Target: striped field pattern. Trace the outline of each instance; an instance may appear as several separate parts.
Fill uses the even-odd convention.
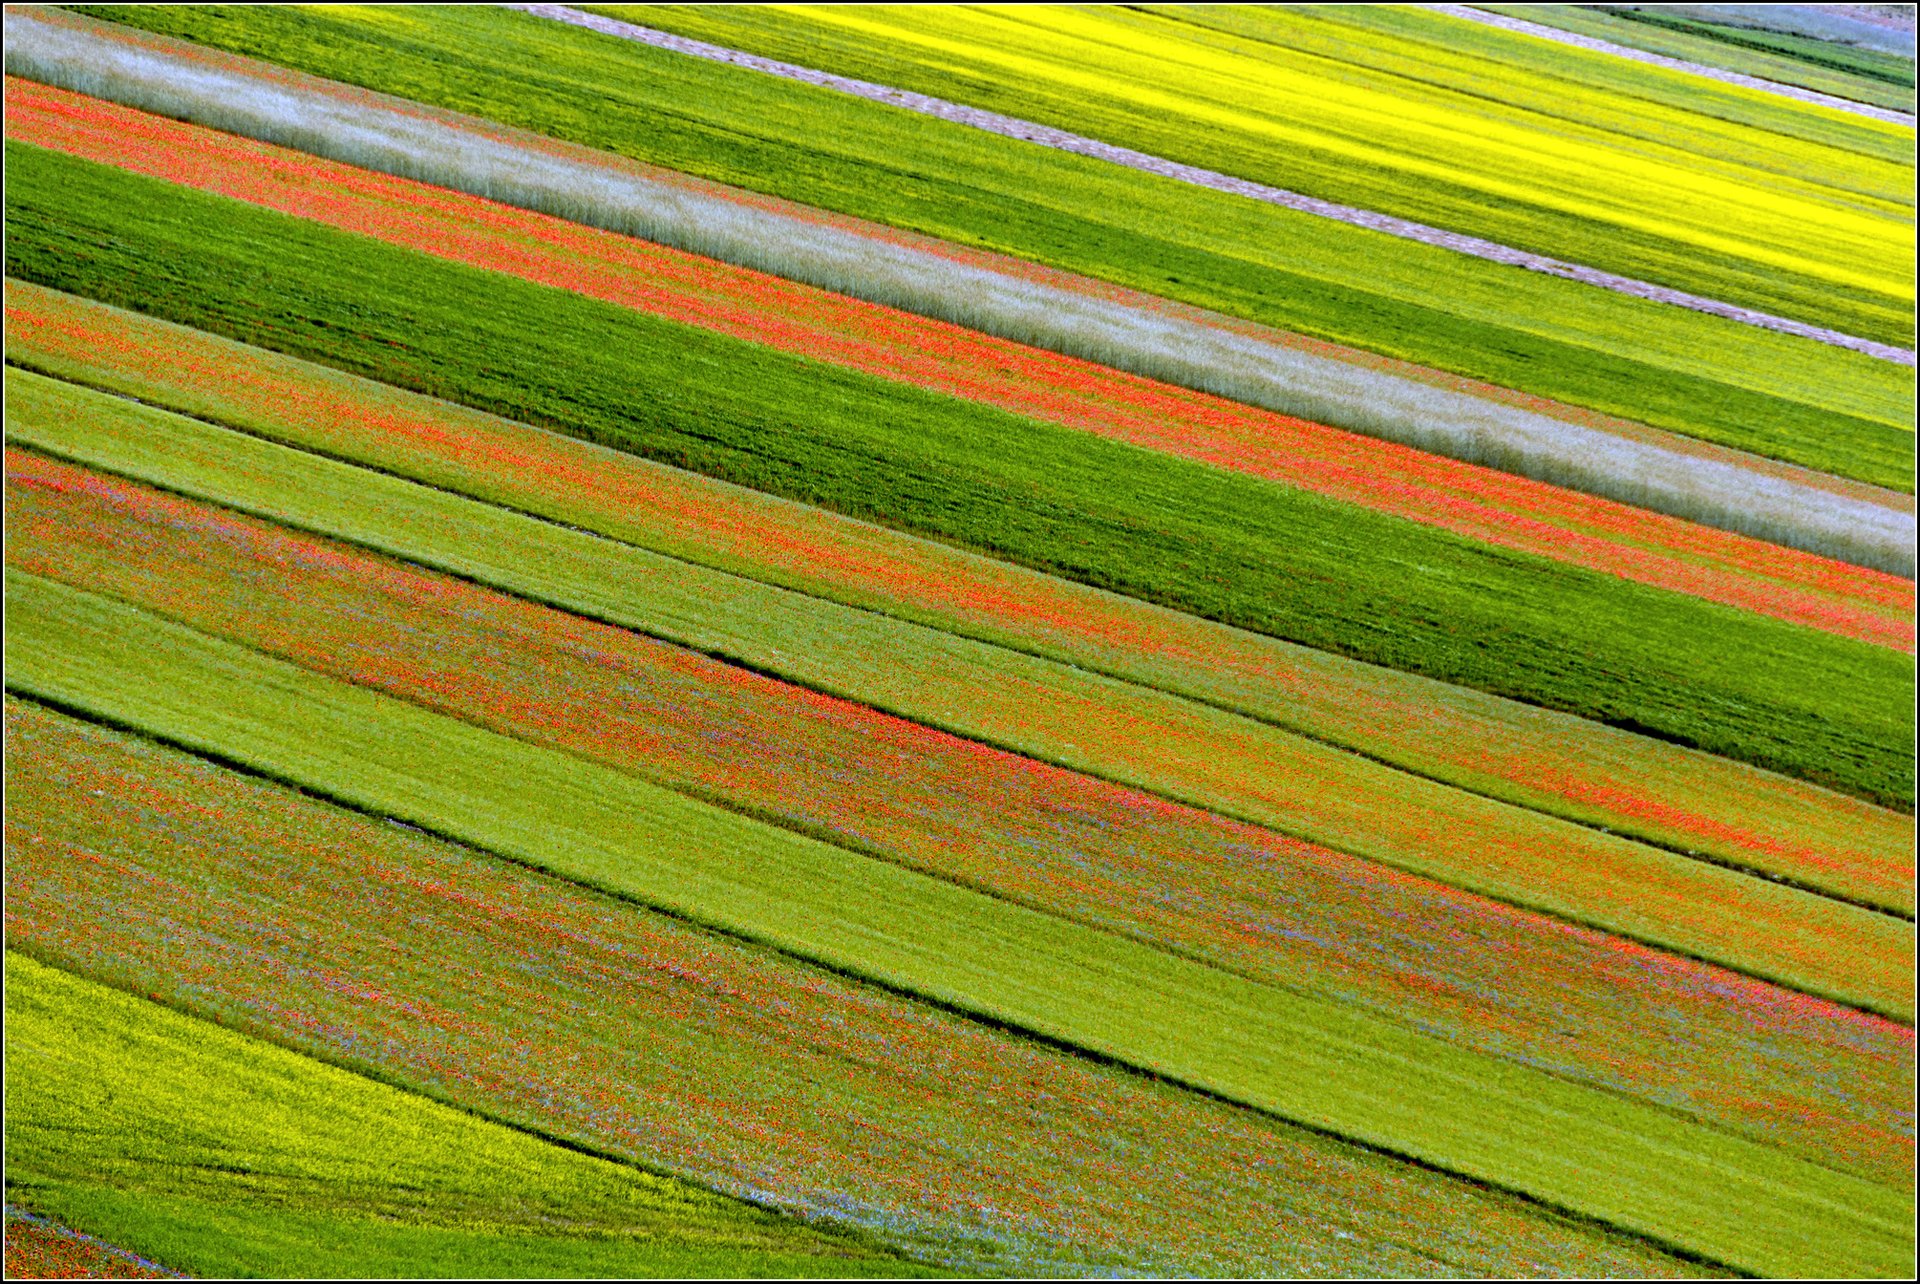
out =
[[[6,13],[6,1121],[8,1277],[1911,1277],[1915,1262],[1913,156],[1911,33],[1786,8],[1778,30],[1687,12],[1421,8],[20,7]]]

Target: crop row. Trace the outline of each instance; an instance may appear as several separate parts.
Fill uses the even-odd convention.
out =
[[[730,67],[669,54],[505,10],[291,11],[171,8],[114,10],[124,21],[443,107],[478,113],[553,137],[969,246],[993,249],[1226,313],[1911,491],[1912,386],[1904,370],[1883,361],[1335,224]],[[217,125],[228,128],[277,94],[237,95]],[[733,252],[721,228],[688,228],[714,235],[681,245],[708,253]],[[862,272],[839,269],[814,284],[858,292]],[[805,270],[804,255],[747,262],[788,274]],[[1043,309],[1026,331],[1000,334],[1037,343],[1052,328]],[[1338,406],[1275,407],[1339,423]],[[284,140],[309,149],[331,146],[324,130]],[[203,69],[226,74],[233,62],[202,48]],[[592,198],[552,212],[589,216]],[[1121,355],[1102,350],[1077,353],[1114,365]],[[938,298],[880,300],[920,309]],[[986,317],[935,312],[977,327]],[[373,155],[337,157],[374,165]]]
[[[655,636],[948,732],[1263,825],[1476,891],[1906,1019],[1912,1011],[1913,980],[1903,961],[1912,939],[1912,922],[1785,887],[1453,790],[1241,717],[1031,657],[726,575],[20,372],[9,371],[8,436],[75,460],[315,533],[333,536],[531,600]]]
[[[62,91],[8,82],[7,136],[467,263],[823,361],[1308,490],[1476,539],[1885,645],[1913,647],[1914,583],[1503,474],[1164,385],[635,240],[174,122]],[[1829,541],[1853,546],[1853,556],[1880,563],[1898,544],[1902,570],[1911,572],[1911,516],[1830,495]],[[1818,507],[1802,499],[1792,506],[1803,515]]]
[[[1554,1270],[1557,1254],[1592,1271],[1669,1272],[1686,1266],[1499,1196],[908,1001],[636,907],[514,870],[478,853],[330,807],[143,741],[9,701],[9,736],[34,750],[17,761],[10,825],[42,840],[18,842],[7,872],[14,944],[244,1030],[524,1126],[802,1212],[866,1226],[957,1265],[1256,1270]]]
[[[579,756],[773,822],[1083,923],[1114,930],[1262,981],[1350,1001],[1453,1041],[1670,1104],[1882,1179],[1902,1180],[1912,1165],[1912,1139],[1901,1130],[1911,1032],[1821,1004],[1793,1004],[1768,987],[1582,932],[1321,849],[918,727],[629,633],[47,460],[14,453],[8,460],[8,562],[21,569],[116,598],[301,665],[516,738]]]
[[[675,1180],[582,1154],[201,1021],[10,952],[6,957],[8,1194],[183,1271],[212,1277],[447,1277],[757,1274],[841,1277],[919,1273],[914,1264],[854,1237],[823,1232]],[[8,771],[24,816],[9,818],[9,851],[36,869],[19,882],[36,906],[8,922],[16,935],[36,917],[37,900],[68,862],[104,860],[136,898],[151,897],[161,862],[146,853],[126,864],[126,844],[146,846],[161,815],[240,801],[216,788],[189,792],[190,767],[163,763],[142,782],[138,748],[9,701],[8,730],[33,744],[34,762]],[[81,787],[102,788],[117,801],[66,823],[46,823]],[[127,974],[124,960],[113,960],[103,970]]]
[[[1667,744],[1238,631],[436,400],[28,284],[9,281],[6,308],[10,360],[54,375],[712,568],[1055,660],[1271,722],[1461,788],[1790,879],[1911,915],[1912,820],[1844,797]]]
[[[852,372],[10,141],[8,267],[14,275],[283,350],[857,516],[869,517],[1290,640],[1638,729],[1891,803],[1911,789],[1912,750],[1903,726],[1913,681],[1910,663],[1894,652],[1457,537],[1308,493]]]
[[[1877,339],[1910,346],[1913,291],[1911,130],[1870,121],[1821,122],[1846,144],[1815,143],[1654,103],[1528,64],[1604,63],[1605,59],[1415,11],[1382,21],[1283,10],[1252,19],[1255,37],[1193,24],[1174,14],[1124,11],[858,10],[801,7],[739,14],[603,5],[600,11],[709,41],[1009,115],[1291,191],[1466,234]]]

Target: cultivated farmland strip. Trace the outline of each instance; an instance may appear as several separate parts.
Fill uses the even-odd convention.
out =
[[[1391,208],[1449,211],[1449,225],[1440,226],[1230,174],[1041,123],[899,88],[787,63],[564,5],[514,7],[615,37],[832,89],[952,122],[1460,253],[1859,352],[1908,367],[1915,363],[1911,344],[1912,256],[1902,258],[1900,221],[1791,193],[1743,190],[1746,184],[1727,180],[1709,189],[1690,180],[1703,167],[1695,157],[1650,167],[1642,155],[1626,166],[1594,146],[1546,155],[1539,133],[1524,135],[1532,182],[1516,179],[1516,156],[1462,158],[1460,152],[1486,135],[1513,134],[1513,126],[1448,104],[1420,104],[1436,117],[1409,131],[1405,85],[1389,107],[1351,103],[1329,123],[1305,129],[1292,122],[1321,105],[1352,97],[1353,67],[1321,74],[1306,60],[1269,81],[1240,72],[1218,102],[1236,94],[1235,106],[1283,84],[1285,105],[1253,118],[1207,102],[1181,120],[1188,105],[1173,84],[1191,89],[1202,59],[1172,57],[1181,28],[1165,23],[1147,43],[1135,32],[1084,30],[1071,44],[1046,25],[1074,26],[1071,19],[1014,19],[1016,29],[986,33],[958,18],[918,18],[919,24],[962,34],[935,42],[928,64],[974,53],[961,75],[988,73],[1002,90],[1050,77],[1078,104],[1105,90],[1120,95],[1116,131],[1124,137],[1168,137],[1152,126],[1174,119],[1184,139],[1220,146],[1222,129],[1252,124],[1248,154],[1268,161],[1323,152],[1339,158],[1312,176],[1337,187],[1341,173],[1374,177],[1401,169],[1413,177],[1364,189]],[[1648,172],[1664,170],[1655,187],[1690,187],[1692,226],[1649,218]],[[1476,165],[1491,171],[1474,202],[1450,202],[1433,193]],[[893,36],[884,18],[831,15],[829,22],[855,24],[870,47]],[[894,73],[915,84],[924,76],[911,37]],[[1075,70],[1104,55],[1129,69],[1111,79]],[[1164,82],[1133,99],[1125,95],[1150,61]],[[1540,246],[1571,242],[1586,253],[1577,262],[1540,252]],[[670,14],[624,6],[595,6],[675,26]],[[1444,169],[1418,153],[1444,136],[1451,151]],[[1587,181],[1604,174],[1598,185],[1555,190],[1552,170]],[[1508,244],[1457,230],[1475,224],[1501,226]],[[1837,244],[1823,247],[1805,239],[1812,226],[1825,224]],[[1871,273],[1834,254],[1839,244],[1873,262]],[[1487,218],[1490,212],[1530,204],[1526,219]],[[1409,136],[1391,148],[1375,145],[1399,126]],[[1602,263],[1631,266],[1641,277],[1603,269]],[[1795,208],[1805,225],[1777,221]],[[1595,194],[1617,188],[1622,205]],[[1040,60],[1024,51],[1053,46]],[[1193,142],[1167,150],[1195,154]],[[992,52],[997,41],[1021,53]],[[1708,269],[1688,268],[1688,252]],[[1789,253],[1774,241],[1798,243]]]
[[[820,1230],[670,1178],[579,1153],[92,982],[11,951],[6,955],[8,1192],[196,1275],[218,1277],[402,1278],[422,1271],[449,1276],[687,1276],[912,1277],[933,1273],[861,1237]],[[18,885],[43,892],[70,861],[103,860],[128,883],[135,903],[154,892],[127,862],[125,845],[150,843],[157,815],[237,801],[230,792],[163,793],[134,773],[109,775],[116,761],[97,733],[8,701],[9,740],[24,734],[38,752],[31,767],[8,766],[30,821],[9,817],[9,852],[54,867]],[[83,823],[47,824],[45,810],[84,786],[116,798],[89,816],[135,817],[116,832]],[[376,984],[357,987],[365,1002],[394,998]],[[221,816],[203,811],[199,826],[221,837]],[[125,978],[130,960],[113,960],[101,970]],[[288,992],[279,1011],[291,1016],[301,998]],[[356,995],[334,977],[337,999]],[[138,750],[127,745],[124,766],[138,763]],[[86,939],[75,923],[63,935]]]
[[[1694,1268],[1635,1243],[1543,1216],[1515,1201],[1007,1034],[650,911],[518,870],[483,854],[323,804],[179,752],[9,699],[8,736],[34,753],[11,768],[16,859],[7,868],[16,944],[241,1030],[611,1156],[661,1167],[808,1217],[860,1225],[957,1268],[1249,1273],[1298,1271],[1687,1273]]]
[[[16,275],[325,361],[777,493],[909,529],[1279,637],[1638,729],[1904,808],[1911,803],[1912,753],[1903,707],[1912,704],[1912,664],[1891,651],[1462,538],[1276,484],[830,366],[33,147],[9,142],[9,262]]]
[[[1659,1102],[1895,1185],[1910,1178],[1914,1151],[1906,1120],[1912,1031],[1829,1005],[1799,1002],[1767,986],[1579,931],[1364,862],[918,727],[632,634],[52,461],[9,452],[7,561],[23,570],[118,599],[318,671],[518,739],[565,751],[773,823],[1274,984],[1348,1002],[1448,1040]]]
[[[6,303],[9,360],[51,374],[724,571],[1077,666],[1258,718],[1461,788],[1912,915],[1912,817],[1658,741],[1235,630],[569,438],[41,287],[9,281]]]
[[[1886,508],[1828,497],[1829,516],[1847,531],[1833,536],[1832,551],[1902,572],[1869,571],[1464,464],[1170,386],[609,233],[174,122],[62,91],[8,80],[7,136],[484,268],[488,268],[812,358],[1305,489],[1473,538],[1884,645],[1913,649],[1912,517]]]
[[[739,579],[16,371],[9,371],[8,438],[299,528],[339,537],[540,602],[661,638],[939,729],[1256,823],[1463,887],[1909,1021],[1913,1010],[1912,922],[1833,901],[1449,789],[1247,719],[1042,660]]]
[[[1172,1079],[1233,1101],[1513,1191],[1740,1269],[1777,1273],[1900,1272],[1911,1257],[1910,1195],[1594,1090],[1455,1048],[1338,1006],[1285,993],[729,814],[576,759],[531,747],[260,656],[131,608],[9,570],[10,685],[29,694],[144,730],[563,875]]]
[[[11,66],[163,112],[654,239],[1133,371],[1678,513],[1699,515],[1703,471],[1672,438],[1413,368],[1157,300],[1159,294],[1468,374],[1911,492],[1912,377],[1867,358],[1540,277],[1523,278],[1439,251],[1018,145],[801,86],[665,54],[501,10],[415,10],[366,23],[358,10],[267,11],[127,10],[119,16],[273,56],[358,83],[383,84],[590,144],[599,152],[76,18],[9,10]],[[936,241],[618,159],[611,150],[952,238]],[[1720,452],[1725,511],[1740,514],[1758,467]],[[540,112],[529,114],[519,89],[529,68],[541,69]],[[1001,245],[1098,281],[981,251]],[[721,111],[669,131],[625,123]],[[929,183],[935,192],[900,203],[873,199]],[[1590,465],[1623,452],[1633,461],[1621,470]],[[912,157],[913,185],[896,181],[902,156]],[[1799,524],[1791,504],[1776,514],[1787,530]]]

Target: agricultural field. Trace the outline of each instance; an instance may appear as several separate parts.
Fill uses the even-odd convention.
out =
[[[1490,29],[1459,33],[1459,20],[1414,8],[1272,7],[1213,21],[1174,9],[890,7],[875,13],[835,6],[781,8],[647,6],[643,17],[668,30],[1089,135],[1148,154],[1510,245],[1893,342],[1912,343],[1912,208],[1900,128],[1868,120],[1823,120],[1819,131],[1770,128],[1784,108],[1735,120],[1655,102],[1620,81],[1657,75],[1617,60],[1596,62],[1614,75],[1596,81],[1580,74],[1597,61]],[[592,6],[614,17],[637,16],[625,6]]]
[[[1502,7],[9,7],[6,17],[6,1263],[8,1277],[1910,1277],[1915,1267],[1913,141],[1911,31],[1845,40],[1854,19]]]
[[[1900,366],[1533,273],[1497,271],[1480,260],[1005,138],[805,85],[497,9],[305,9],[149,7],[107,12],[117,20],[345,83],[476,115],[679,172],[1132,288],[1147,294],[1300,333],[1912,493],[1913,381]],[[807,263],[770,245],[761,254],[784,275],[807,273]],[[380,158],[303,139],[308,150],[363,164]],[[1015,339],[1053,347],[1044,319],[1029,319]],[[863,285],[842,271],[814,283],[857,294]],[[688,248],[714,253],[713,230]],[[569,214],[592,217],[576,196]]]

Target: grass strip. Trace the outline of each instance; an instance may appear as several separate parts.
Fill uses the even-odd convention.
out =
[[[1473,890],[1905,1020],[1912,1015],[1911,923],[1452,790],[1250,720],[1035,658],[740,579],[22,372],[9,370],[8,437],[13,440],[317,534],[330,535],[539,602],[661,638],[922,724],[1253,822]]]
[[[609,1155],[635,1157],[809,1216],[862,1224],[937,1261],[1012,1273],[1275,1272],[1672,1274],[1688,1265],[1493,1193],[984,1025],[399,827],[313,800],[157,744],[9,699],[13,802],[9,883],[17,942],[73,967],[295,1049]]]
[[[938,733],[618,630],[60,463],[8,452],[8,565],[127,603],[291,662],[532,744],[561,750],[750,816],[1276,985],[1348,1002],[1455,1043],[1651,1100],[1894,1186],[1911,1180],[1912,1030],[1709,968],[1658,956],[1361,861]]]
[[[1908,733],[1913,674],[1906,656],[1540,559],[1493,548],[1304,492],[864,376],[126,173],[10,142],[8,268],[24,278],[304,356],[850,514],[918,530],[1094,584],[1339,653],[1579,714],[1834,786],[1882,804],[1909,805],[1914,757]]]
[[[1290,1120],[1536,1198],[1731,1266],[1766,1273],[1902,1273],[1912,1255],[1911,1196],[1601,1092],[1462,1050],[1336,1005],[1292,995],[723,812],[567,756],[531,747],[275,661],[102,598],[9,570],[10,684],[17,690],[114,720],[588,884],[604,887],[846,971],[1097,1053]]]
[[[1049,353],[592,228],[192,126],[56,89],[8,80],[6,133],[14,139],[294,215],[472,266],[490,269],[840,366],[1304,489],[1476,539],[1865,640],[1912,650],[1913,519],[1891,508],[1798,487],[1785,496],[1743,486],[1733,512],[1714,515],[1735,529],[1769,530],[1770,503],[1792,509],[1788,539],[1887,570],[1871,571],[1525,480],[1141,379]],[[1631,460],[1588,451],[1595,466],[1631,472]],[[1711,510],[1724,496],[1703,484],[1694,509]]]
[[[1896,344],[1910,345],[1913,289],[1911,130],[1875,121],[1820,122],[1844,145],[1793,138],[1658,103],[1562,72],[1566,67],[1618,70],[1603,58],[1412,9],[1375,17],[1282,10],[1257,15],[1258,38],[1185,22],[1179,12],[877,8],[858,12],[807,5],[721,16],[693,6],[610,6],[594,11],[705,41],[983,109],[1309,196],[1404,219]]]
[[[518,13],[480,9],[260,11],[177,7],[112,10],[127,23],[683,171],[974,247],[984,247],[1237,316],[1910,491],[1913,386],[1910,372],[1864,356],[1477,260],[1025,144],[752,72],[643,48]]]
[[[189,1273],[217,1277],[822,1277],[920,1275],[925,1269],[852,1236],[816,1229],[676,1180],[576,1152],[202,1021],[9,952],[6,959],[8,1188],[37,1207]]]
[[[1912,818],[1666,743],[1279,642],[878,527],[88,300],[10,280],[6,300],[8,360],[46,373],[738,575],[1069,664],[1267,721],[1456,787],[1912,916]]]

